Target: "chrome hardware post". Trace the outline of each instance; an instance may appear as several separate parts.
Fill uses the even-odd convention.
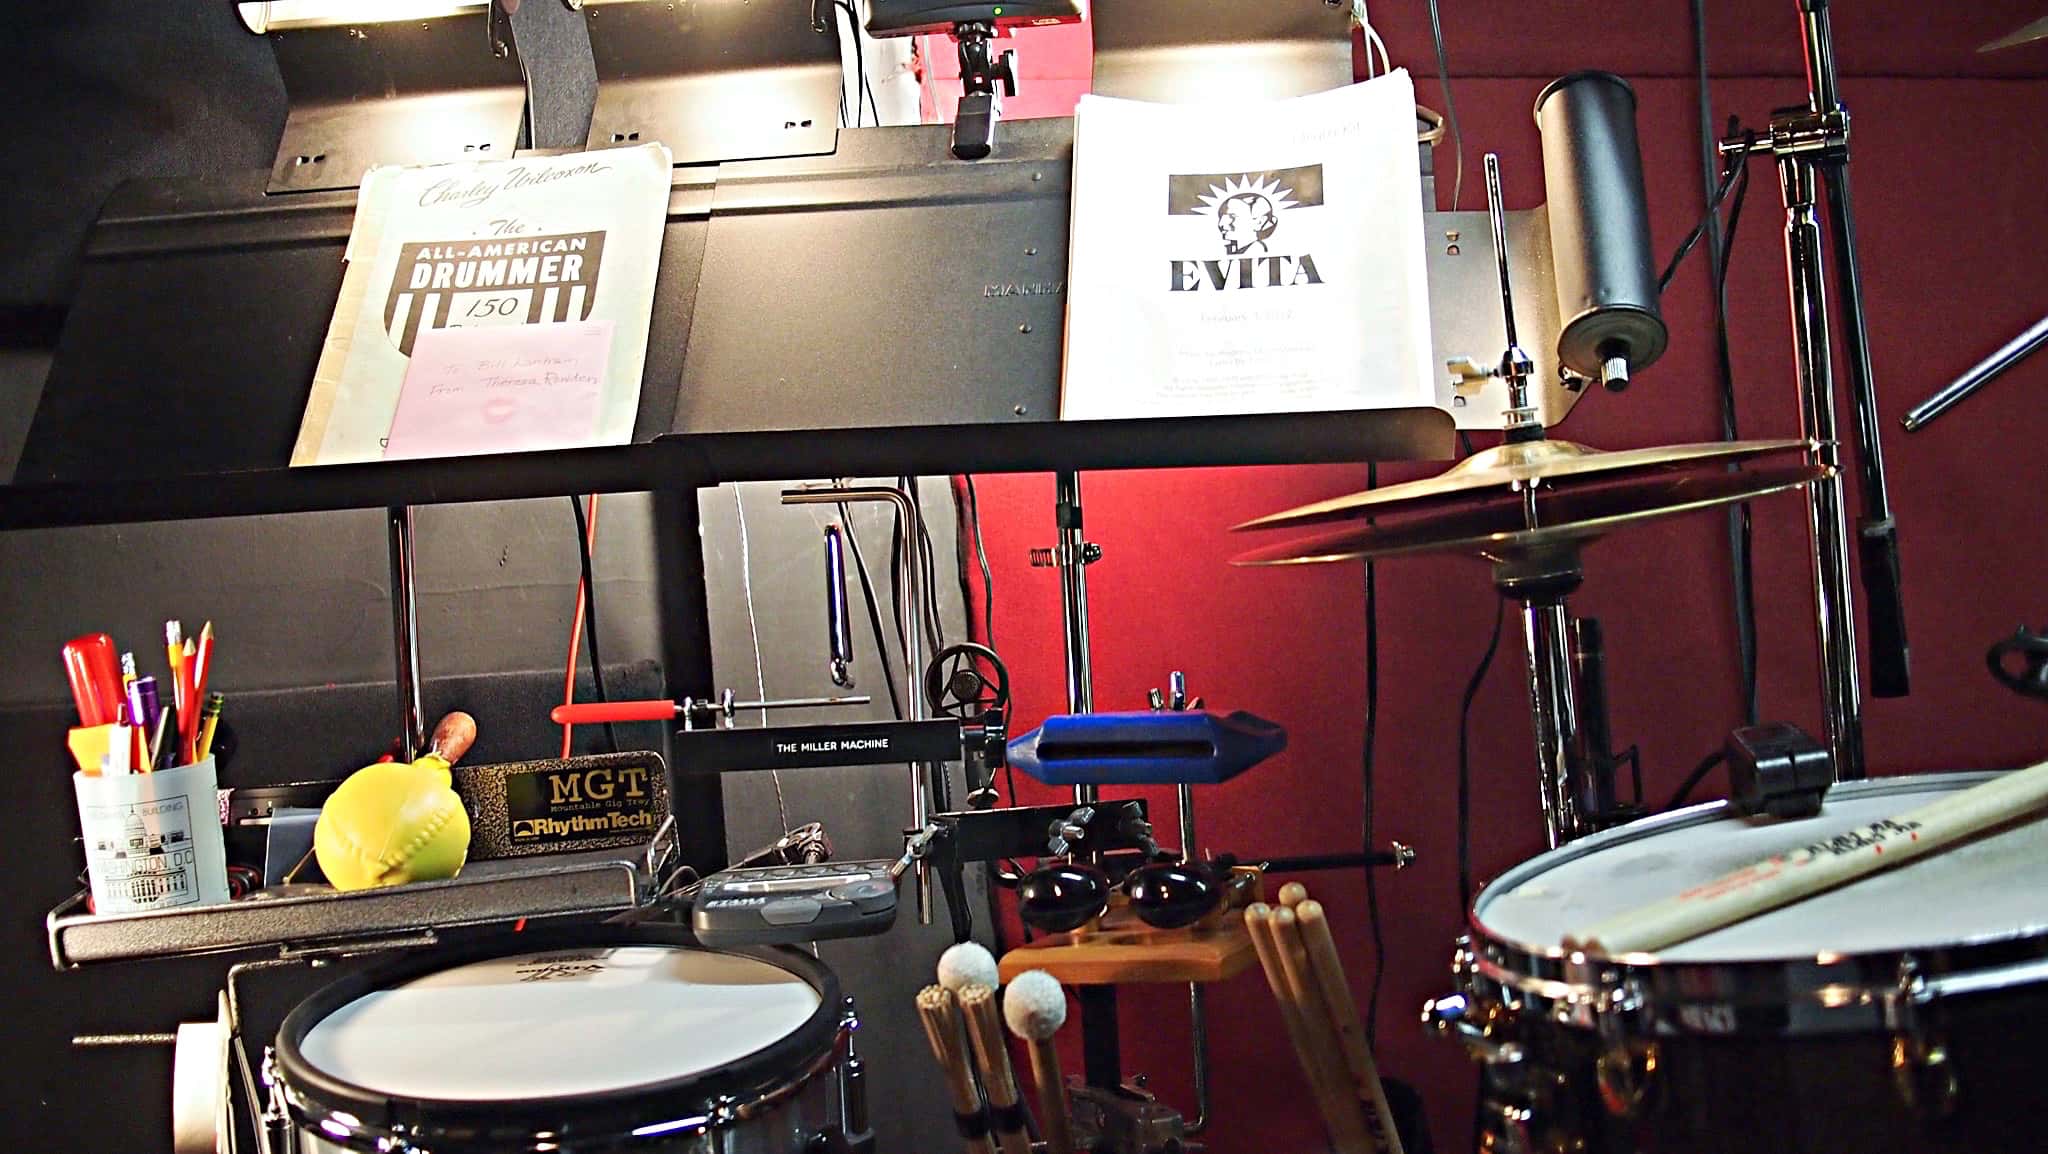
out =
[[[421,698],[418,646],[416,554],[413,509],[409,506],[393,506],[387,509],[388,548],[391,583],[390,595],[393,619],[394,657],[401,728],[401,761],[412,762],[426,747],[427,738]]]

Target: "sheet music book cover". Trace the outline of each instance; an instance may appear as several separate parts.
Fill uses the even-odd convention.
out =
[[[1302,411],[1433,405],[1435,396],[1413,87],[1405,70],[1359,84],[1282,101],[1177,106],[1085,95],[1076,112],[1063,419],[1082,419]]]
[[[645,145],[547,157],[372,169],[364,178],[345,258],[347,266],[291,462],[292,466],[382,460],[418,334],[431,329],[608,322],[612,324],[593,430],[578,433],[561,446],[627,443],[633,433],[670,187],[671,157],[665,145]]]

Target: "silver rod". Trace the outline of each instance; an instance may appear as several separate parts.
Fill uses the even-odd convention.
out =
[[[1494,250],[1506,345],[1496,374],[1505,382],[1509,396],[1505,426],[1509,429],[1522,429],[1541,423],[1531,403],[1529,387],[1534,368],[1534,361],[1518,342],[1510,269],[1504,200],[1501,185],[1498,154],[1488,153],[1483,157],[1490,229]]]
[[[74,1035],[71,1040],[72,1046],[84,1048],[175,1046],[177,1039],[176,1033],[113,1033],[109,1034],[88,1034]]]
[[[781,699],[758,701],[735,701],[732,706],[733,712],[866,705],[873,700],[869,694]]]
[[[1192,981],[1189,985],[1189,997],[1196,1115],[1184,1123],[1185,1133],[1192,1135],[1202,1133],[1208,1126],[1210,1113],[1209,1060],[1205,1001],[1203,985]]]
[[[1088,611],[1084,550],[1086,546],[1078,472],[1062,471],[1055,473],[1058,544],[1055,557],[1061,579],[1068,708],[1070,713],[1093,712]],[[1093,785],[1075,785],[1072,792],[1076,805],[1093,804],[1098,800],[1099,790]]]
[[[1196,1115],[1184,1125],[1188,1134],[1199,1134],[1207,1127],[1210,1111],[1209,1068],[1208,1042],[1203,987],[1199,982],[1190,982],[1189,986],[1192,1052]],[[1198,859],[1193,790],[1190,785],[1181,782],[1176,788],[1182,857],[1183,863],[1193,863]],[[1185,708],[1185,689],[1181,674],[1175,673],[1173,681],[1175,699]]]
[[[1802,157],[1786,157],[1778,162],[1786,214],[1785,237],[1793,334],[1802,419],[1811,461],[1830,470],[1807,487],[1810,545],[1814,561],[1815,603],[1826,734],[1837,780],[1857,780],[1865,776],[1861,727],[1862,702],[1855,636],[1848,533],[1838,440],[1820,227],[1816,212],[1816,170]]]
[[[1548,845],[1553,848],[1591,832],[1590,822],[1579,801],[1573,753],[1578,741],[1578,722],[1570,665],[1569,618],[1562,600],[1547,603],[1523,602],[1523,628],[1529,675],[1532,722],[1538,753],[1542,808]]]
[[[1505,214],[1498,155],[1490,152],[1484,155],[1485,183],[1492,240],[1496,257],[1496,267],[1503,310],[1506,340],[1510,347],[1518,344],[1515,322],[1505,226]]]
[[[781,491],[782,504],[827,504],[869,502],[883,502],[893,505],[901,526],[899,560],[902,577],[897,593],[897,616],[904,643],[903,691],[906,719],[914,721],[926,719],[926,703],[922,691],[923,608],[921,550],[915,507],[902,489],[881,486],[807,487]],[[911,829],[921,831],[929,824],[932,777],[935,766],[922,762],[910,766],[912,782]],[[916,861],[914,874],[920,924],[931,925],[933,908],[928,863],[921,857]]]
[[[427,739],[421,698],[418,647],[416,552],[413,509],[409,506],[392,506],[387,509],[387,522],[396,681],[400,712],[402,760],[411,763],[425,748]]]
[[[1954,381],[1923,401],[1906,414],[1902,422],[1906,431],[1915,432],[1973,394],[2048,342],[2048,315],[2040,320]]]

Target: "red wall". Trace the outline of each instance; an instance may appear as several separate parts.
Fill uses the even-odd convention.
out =
[[[1896,416],[2048,310],[2038,262],[2047,222],[2048,43],[1981,57],[1973,49],[2041,15],[2039,0],[1937,5],[1894,1],[1836,6],[1838,50],[1854,124],[1860,238],[1914,654],[1914,695],[1868,704],[1868,750],[1875,773],[2009,766],[2048,748],[2048,708],[1999,689],[1984,672],[1983,649],[2022,621],[2048,621],[2048,469],[2041,434],[2048,417],[2048,354],[2027,363],[1923,433],[1903,436]],[[1089,474],[1084,481],[1089,534],[1106,552],[1090,574],[1097,707],[1133,708],[1175,668],[1215,707],[1249,709],[1289,725],[1288,753],[1197,800],[1202,845],[1243,855],[1343,851],[1359,844],[1363,634],[1360,566],[1248,572],[1224,564],[1247,543],[1224,530],[1244,518],[1363,487],[1364,467]],[[1439,1149],[1468,1149],[1473,1068],[1454,1046],[1422,1035],[1415,1018],[1422,999],[1445,991],[1450,944],[1463,922],[1456,898],[1454,798],[1457,702],[1486,642],[1497,603],[1482,563],[1440,556],[1381,565],[1380,835],[1417,846],[1421,864],[1381,882],[1387,952],[1379,1042],[1382,1068],[1425,1092]],[[1609,67],[1634,81],[1657,248],[1670,253],[1701,210],[1691,29],[1684,3],[1551,2],[1445,5],[1444,23],[1466,143],[1465,208],[1480,207],[1479,155],[1500,152],[1511,206],[1543,198],[1531,100],[1546,81],[1574,68]],[[1706,514],[1636,529],[1593,548],[1576,608],[1607,626],[1617,743],[1642,745],[1649,794],[1660,802],[1740,717],[1724,520]],[[1306,1150],[1319,1146],[1313,1104],[1255,973],[1211,992],[1215,1151]],[[1026,566],[1027,549],[1053,540],[1050,477],[983,478],[980,498],[996,584],[997,639],[1016,676],[1020,728],[1064,707],[1057,576]],[[1673,347],[1626,395],[1591,395],[1558,434],[1607,449],[1711,439],[1719,435],[1707,274],[1697,255],[1664,299]],[[1731,262],[1731,324],[1744,435],[1797,435],[1777,188],[1760,166]],[[1542,848],[1516,623],[1511,614],[1473,725],[1475,869],[1482,880]],[[1817,678],[1802,505],[1789,495],[1758,504],[1756,573],[1764,713],[1818,729]],[[1738,111],[1752,125],[1804,94],[1793,4],[1709,4],[1716,120]],[[1129,989],[1122,1014],[1125,1063],[1175,1104],[1191,1104],[1183,990]],[[1359,877],[1321,873],[1304,879],[1329,906],[1362,1001],[1373,969]],[[1381,32],[1427,104],[1440,108],[1423,4],[1375,6]],[[1026,94],[1036,69],[1073,76],[1072,55],[1040,48],[1022,38]],[[1384,467],[1383,482],[1432,474],[1434,464]],[[1150,794],[1170,842],[1172,799],[1162,789]],[[1058,793],[1025,783],[1023,802],[1056,801]],[[1437,154],[1446,202],[1451,155]]]

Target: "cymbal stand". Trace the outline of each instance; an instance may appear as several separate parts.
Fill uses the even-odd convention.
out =
[[[1840,460],[1821,220],[1821,191],[1834,246],[1863,504],[1857,526],[1870,632],[1873,691],[1880,696],[1903,696],[1909,689],[1908,651],[1900,593],[1897,537],[1888,497],[1857,260],[1848,168],[1850,117],[1839,99],[1828,0],[1799,0],[1809,90],[1806,105],[1773,113],[1767,139],[1748,135],[1723,141],[1718,150],[1733,164],[1761,154],[1776,160],[1786,213],[1785,238],[1799,396],[1811,463],[1828,466],[1832,473],[1808,486],[1809,525],[1827,737],[1837,780],[1863,778],[1862,695],[1853,618],[1855,599],[1850,583],[1849,533]]]
[[[1583,575],[1577,545],[1567,544],[1536,551],[1494,555],[1494,581],[1501,595],[1521,602],[1533,732],[1537,747],[1541,805],[1548,845],[1552,848],[1597,830],[1599,814],[1613,810],[1612,767],[1585,756],[1573,671],[1573,630],[1564,598],[1580,585]],[[1495,374],[1506,382],[1510,397],[1504,432],[1508,443],[1545,439],[1545,429],[1530,400],[1529,381],[1534,371],[1533,358],[1518,344],[1508,264],[1505,219],[1498,156],[1489,152],[1484,159],[1486,189],[1507,344]],[[1524,522],[1528,529],[1540,528],[1536,481],[1519,486]]]

